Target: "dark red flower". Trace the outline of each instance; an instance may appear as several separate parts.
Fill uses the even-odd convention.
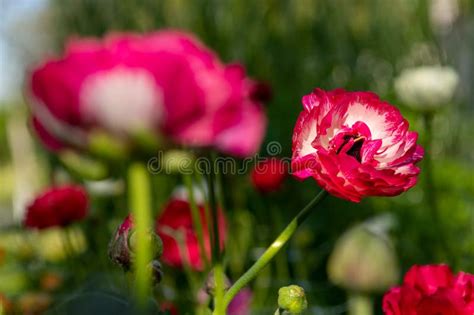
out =
[[[259,191],[263,193],[267,193],[277,191],[281,188],[284,180],[288,173],[288,164],[284,161],[280,159],[275,157],[271,157],[257,163],[251,173],[251,180],[254,187]]]
[[[83,219],[87,214],[89,201],[85,190],[79,186],[67,185],[69,186],[56,187],[50,188],[40,195],[28,206],[24,223],[25,227],[42,229],[55,226],[66,226],[76,221]]]
[[[387,315],[474,315],[474,275],[461,272],[457,275],[453,275],[449,267],[445,265],[426,265],[424,266],[413,266],[406,274],[402,286],[391,289],[384,297],[383,302],[383,311]]]
[[[166,206],[156,222],[156,230],[163,242],[163,252],[162,261],[169,265],[180,268],[185,264],[189,264],[190,267],[195,270],[202,270],[203,266],[203,262],[201,258],[197,235],[193,225],[190,204],[185,200],[172,199]],[[204,243],[207,257],[210,257],[210,239],[204,206],[199,206],[200,219],[202,224]],[[222,211],[219,211],[219,216],[218,218],[221,247],[223,247],[226,234],[226,222]],[[182,233],[183,241],[182,248],[178,245],[179,237],[179,233]]]

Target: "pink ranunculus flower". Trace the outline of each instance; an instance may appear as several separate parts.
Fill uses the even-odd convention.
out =
[[[474,275],[462,272],[454,275],[449,267],[445,265],[425,265],[421,266],[413,266],[407,273],[401,286],[393,288],[384,295],[383,302],[383,310],[386,315],[468,315],[474,314]]]
[[[338,197],[356,202],[367,196],[396,196],[415,185],[420,171],[416,164],[423,158],[423,148],[417,144],[417,133],[408,130],[409,125],[397,108],[381,100],[372,92],[348,92],[341,89],[330,91],[315,89],[312,93],[303,97],[302,102],[304,108],[297,121],[293,135],[293,146],[292,169],[295,176],[304,179],[311,176],[327,191]]]
[[[91,131],[100,130],[126,142],[138,133],[145,132],[166,138],[180,144],[202,147],[213,147],[225,153],[241,156],[252,155],[257,151],[264,135],[266,120],[259,98],[253,92],[256,83],[247,78],[241,66],[223,64],[215,54],[191,35],[177,31],[166,30],[145,35],[127,34],[107,36],[104,40],[90,39],[74,39],[67,45],[64,57],[49,60],[34,70],[30,80],[33,120],[33,126],[43,143],[53,151],[65,146],[86,148]]]

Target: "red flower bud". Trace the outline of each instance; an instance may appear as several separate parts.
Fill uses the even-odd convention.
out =
[[[118,229],[114,237],[109,244],[108,253],[110,259],[115,263],[121,266],[126,271],[130,270],[133,263],[135,243],[135,234],[134,225],[130,214],[128,215]],[[154,231],[150,231],[149,235],[151,239],[152,247],[152,254],[153,260],[148,264],[156,283],[160,281],[162,277],[161,265],[158,260],[161,257],[163,248],[163,244],[160,238]]]
[[[113,240],[109,243],[108,254],[111,260],[115,263],[121,266],[124,270],[128,271],[131,266],[131,253],[129,241],[129,237],[131,233],[133,227],[133,223],[129,214],[118,228]]]

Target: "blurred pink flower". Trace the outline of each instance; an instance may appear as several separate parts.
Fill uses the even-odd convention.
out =
[[[311,94],[304,96],[302,100],[304,108],[297,121],[293,135],[293,146],[292,169],[296,177],[303,179],[311,176],[326,190],[335,196],[356,202],[367,196],[395,196],[415,186],[420,169],[415,164],[423,158],[423,148],[417,144],[418,133],[407,130],[409,125],[397,108],[380,100],[378,96],[370,92],[347,92],[341,89],[326,92],[316,88]]]
[[[178,268],[182,268],[186,265],[193,270],[202,271],[204,267],[204,257],[201,257],[196,229],[194,229],[190,203],[184,200],[171,199],[165,206],[156,221],[156,231],[162,240],[164,249],[162,259],[165,264]],[[203,233],[204,245],[207,257],[210,258],[211,250],[210,238],[207,220],[203,204],[198,206]],[[219,209],[218,216],[220,244],[223,249],[227,233],[227,221],[221,209]],[[182,233],[183,240],[183,244],[179,244],[179,238],[178,233]]]
[[[67,45],[64,57],[47,61],[32,73],[30,82],[34,127],[38,135],[47,147],[54,150],[64,145],[82,148],[87,145],[89,131],[99,129],[126,141],[140,132],[154,133],[159,137],[163,135],[180,144],[202,147],[214,147],[225,153],[240,156],[252,155],[257,151],[264,135],[266,119],[258,97],[254,97],[255,82],[247,78],[241,65],[224,65],[214,53],[189,34],[168,30],[146,35],[125,34],[107,36],[104,40],[88,39],[73,40]]]
[[[254,188],[258,191],[262,193],[268,193],[275,192],[279,191],[282,187],[284,181],[288,174],[288,163],[281,159],[276,157],[270,157],[263,160],[257,162],[250,174],[251,182]]]
[[[229,305],[227,310],[227,314],[232,315],[247,315],[251,314],[252,291],[250,289],[246,288],[244,289],[238,293]]]

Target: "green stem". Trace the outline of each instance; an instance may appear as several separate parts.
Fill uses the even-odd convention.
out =
[[[448,243],[445,231],[440,214],[435,184],[433,174],[432,142],[433,132],[432,124],[433,124],[433,113],[425,113],[423,116],[426,134],[425,139],[425,150],[427,153],[425,157],[423,172],[425,176],[424,194],[426,202],[431,212],[432,219],[438,233],[437,233],[440,245],[446,256],[444,257],[452,259],[451,266],[455,268],[455,256]]]
[[[216,196],[215,187],[215,180],[214,155],[210,155],[210,166],[207,183],[208,184],[209,204],[210,211],[211,217],[211,221],[209,226],[210,230],[210,234],[212,237],[211,247],[212,249],[212,257],[213,265],[220,261],[220,249],[219,230],[218,213]]]
[[[151,210],[151,203],[150,184],[146,167],[142,164],[138,163],[133,163],[129,168],[128,172],[129,208],[131,209],[136,233],[135,263],[134,267],[135,277],[135,291],[138,305],[143,308],[151,291],[151,275],[148,266],[152,259],[150,238],[147,236],[152,227]]]
[[[193,226],[196,232],[199,247],[200,251],[200,255],[206,268],[206,270],[209,263],[208,258],[206,253],[204,240],[202,222],[200,213],[195,201],[194,194],[194,189],[192,181],[192,176],[186,174],[182,176],[188,192],[188,197],[190,205],[192,218],[193,222]]]
[[[214,267],[215,290],[214,305],[214,314],[217,315],[225,315],[224,294],[224,270],[222,264],[223,263],[218,262]]]
[[[216,179],[216,188],[217,204],[219,208],[223,211],[225,211],[224,202],[224,194],[222,180],[222,174],[218,168],[215,173]]]
[[[314,207],[327,196],[327,191],[322,190],[306,205],[288,225],[267,249],[262,255],[234,284],[227,292],[224,297],[225,308],[226,308],[240,290],[256,277],[259,272],[267,265],[287,242],[295,232],[298,227],[302,224],[309,215]]]
[[[277,279],[280,281],[284,281],[289,278],[288,262],[287,259],[286,253],[282,252],[280,255],[276,255],[275,259],[275,263]],[[274,221],[273,223],[276,228],[276,231],[280,231],[283,227],[284,225],[284,221],[282,217],[282,213],[278,207],[270,207],[274,209],[272,209],[272,218]]]
[[[72,282],[75,286],[76,285],[83,279],[77,274],[79,274],[78,269],[77,271],[75,252],[71,240],[69,236],[69,228],[65,228],[62,232],[61,235],[61,239],[62,249],[64,250],[66,261],[67,266],[69,270],[72,274]]]
[[[209,157],[210,166],[207,183],[208,185],[209,202],[210,214],[210,222],[209,226],[211,238],[212,258],[215,283],[214,310],[214,315],[225,315],[224,296],[224,272],[221,259],[220,250],[219,224],[218,213],[218,208],[215,187],[216,176],[215,161],[215,154],[211,153]]]
[[[361,294],[356,293],[352,293],[349,295],[348,306],[348,314],[351,315],[372,315],[373,313],[373,304],[372,300],[369,296]]]

